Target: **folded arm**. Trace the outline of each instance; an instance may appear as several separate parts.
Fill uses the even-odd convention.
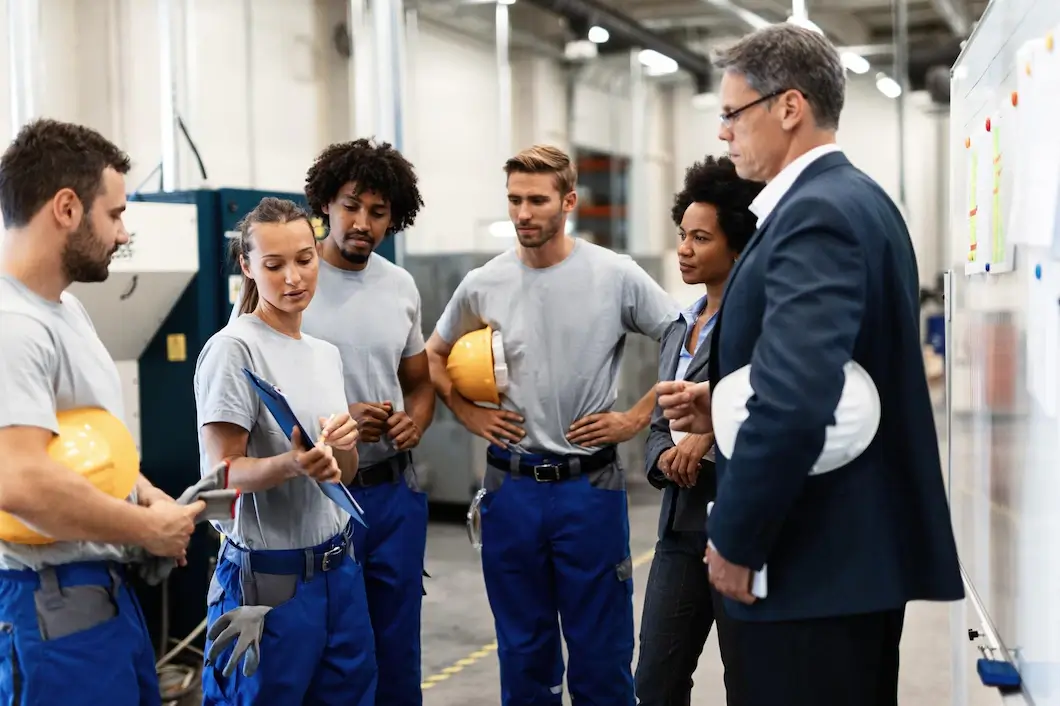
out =
[[[750,379],[754,393],[747,404],[748,416],[741,427],[708,523],[708,531],[719,553],[732,563],[758,570],[764,563],[824,444],[826,427],[831,424],[844,382],[843,366],[851,359],[865,307],[867,264],[854,229],[830,202],[814,199],[772,226],[777,232],[767,256],[765,279],[766,305],[760,335],[752,356]]]

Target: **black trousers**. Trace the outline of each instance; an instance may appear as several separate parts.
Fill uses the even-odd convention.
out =
[[[725,680],[728,706],[898,706],[899,645],[903,628],[905,608],[886,612],[808,620],[773,622],[751,622],[723,619],[718,626],[719,638],[726,669]],[[720,614],[726,614],[720,595],[715,593],[714,610]]]
[[[706,566],[703,561],[707,538],[704,533],[669,531],[657,543],[648,578],[639,636],[640,646],[635,677],[636,695],[640,706],[689,706],[694,673],[708,636],[718,617],[724,623],[728,617],[715,612],[715,593],[710,585]]]

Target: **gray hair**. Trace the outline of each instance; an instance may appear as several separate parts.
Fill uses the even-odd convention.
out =
[[[718,69],[742,75],[750,87],[763,96],[786,90],[797,89],[811,106],[816,124],[821,129],[838,130],[840,114],[844,104],[845,74],[838,50],[820,33],[788,23],[779,23],[750,33],[731,46],[716,53],[714,64]]]

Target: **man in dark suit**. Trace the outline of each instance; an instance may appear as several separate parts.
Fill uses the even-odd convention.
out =
[[[845,73],[835,48],[816,32],[781,23],[748,35],[717,58],[721,70],[722,137],[742,177],[768,182],[751,207],[759,226],[730,277],[712,342],[709,386],[750,363],[752,395],[730,459],[717,454],[718,493],[708,524],[710,577],[732,619],[718,626],[734,654],[725,662],[739,688],[729,690],[729,704],[743,706],[889,706],[897,703],[898,657],[906,603],[913,600],[960,600],[963,594],[920,343],[917,267],[909,235],[899,210],[877,184],[851,164],[834,143],[844,99]],[[864,367],[880,392],[882,413],[878,433],[867,450],[846,466],[822,475],[808,476],[823,447],[844,383],[843,365],[852,360]],[[710,427],[701,414],[704,388],[661,382],[659,402],[676,428],[699,431]],[[750,593],[752,573],[768,562],[768,596],[758,601]]]

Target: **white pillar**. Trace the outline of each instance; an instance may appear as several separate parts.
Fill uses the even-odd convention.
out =
[[[41,68],[44,61],[40,49],[40,6],[38,0],[7,0],[11,115],[11,131],[13,136],[28,122],[39,115],[40,107],[36,87],[42,84]]]
[[[644,68],[638,58],[639,50],[634,49],[630,54],[631,163],[627,203],[628,225],[627,251],[634,254],[645,254],[651,252],[650,243],[651,226],[650,221],[650,191],[647,175],[647,91]]]

